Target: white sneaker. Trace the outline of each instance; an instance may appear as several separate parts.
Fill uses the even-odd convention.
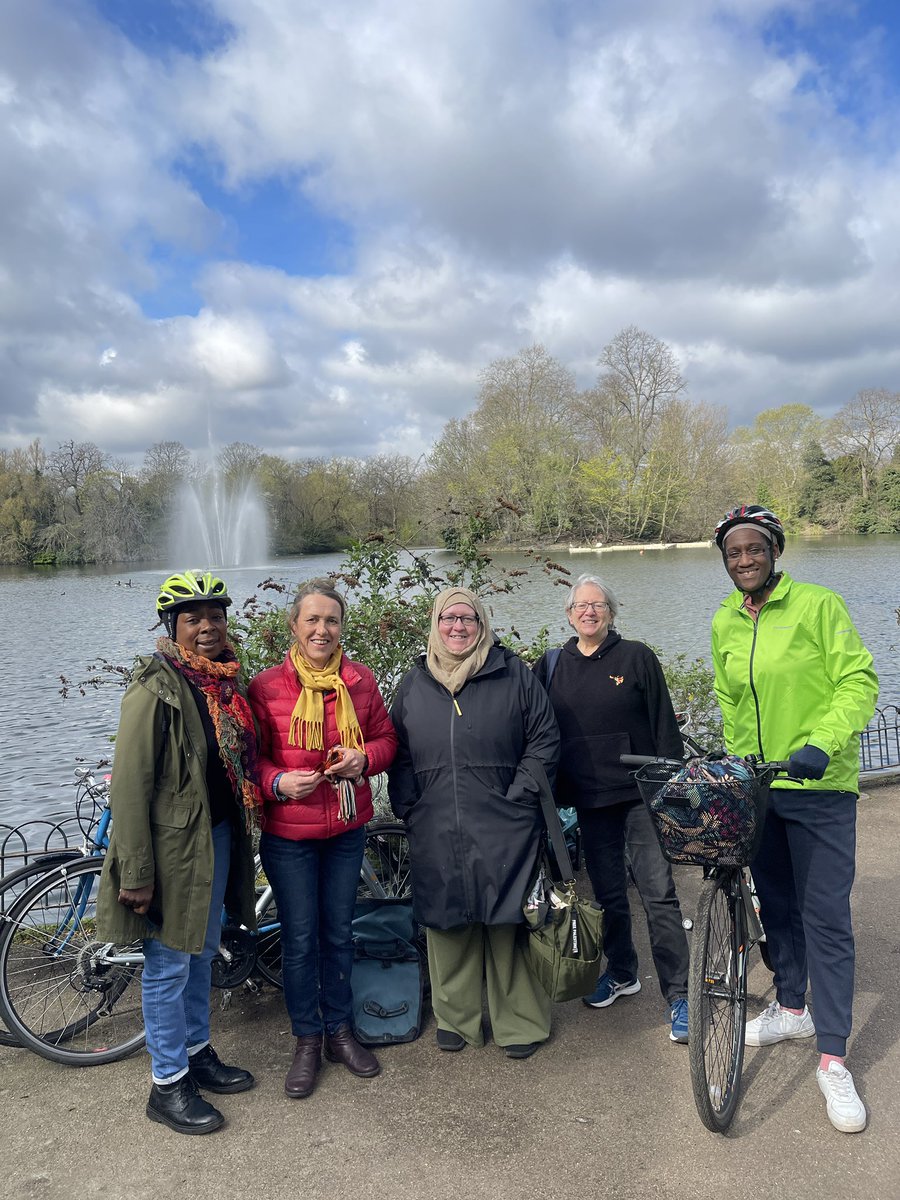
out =
[[[773,1001],[758,1017],[747,1023],[745,1031],[745,1044],[752,1047],[766,1046],[785,1040],[811,1037],[816,1033],[811,1015],[806,1007],[800,1016],[781,1008],[777,1001]]]
[[[817,1069],[817,1080],[820,1091],[826,1098],[826,1107],[827,1115],[833,1126],[840,1131],[847,1133],[856,1133],[865,1129],[867,1121],[867,1111],[856,1090],[851,1073],[839,1063],[832,1061],[827,1070]]]

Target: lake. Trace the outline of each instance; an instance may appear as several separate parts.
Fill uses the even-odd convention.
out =
[[[122,665],[155,647],[155,601],[159,585],[172,568],[164,564],[136,568],[0,569],[0,594],[9,658],[6,670],[0,749],[5,767],[0,784],[0,825],[70,808],[73,772],[79,757],[91,765],[111,753],[110,736],[115,731],[121,691],[108,687],[62,700],[59,676],[82,679],[87,664],[99,656]],[[709,621],[731,586],[718,553],[708,548],[578,554],[555,551],[552,557],[573,574],[596,573],[616,591],[621,605],[618,626],[624,636],[647,640],[665,652],[709,658]],[[900,536],[846,537],[788,542],[783,564],[795,578],[828,585],[843,596],[872,655],[881,681],[881,704],[900,701],[900,633],[894,612],[900,603]],[[533,567],[517,592],[492,600],[493,620],[502,629],[514,625],[527,641],[545,624],[559,643],[568,635],[562,610],[566,592]],[[270,575],[291,584],[338,568],[341,555],[319,555],[221,571],[237,603],[255,594],[259,583]],[[494,554],[495,563],[507,569],[528,567],[532,560],[512,551]],[[449,555],[434,551],[436,565]]]

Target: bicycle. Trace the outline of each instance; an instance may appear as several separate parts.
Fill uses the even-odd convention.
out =
[[[763,935],[750,891],[747,868],[761,837],[770,782],[788,764],[722,755],[684,761],[623,754],[621,762],[640,767],[634,776],[651,816],[663,854],[673,864],[703,866],[704,878],[698,902],[688,980],[689,1056],[693,1095],[701,1122],[712,1132],[724,1133],[732,1123],[740,1101],[747,1003],[747,968],[749,951]]]
[[[686,758],[702,758],[708,755],[708,750],[701,746],[689,731],[692,722],[691,713],[684,711],[675,714],[682,736]],[[747,883],[755,914],[756,921],[759,926],[761,933],[756,943],[763,961],[768,970],[774,970],[768,948],[765,931],[762,927],[760,915],[760,906],[752,876],[748,871]],[[683,923],[689,931],[693,926],[693,921],[687,920]]]
[[[111,815],[106,807],[86,843],[84,855],[42,873],[3,916],[0,937],[0,1012],[14,1040],[53,1062],[76,1066],[97,1065],[117,1061],[137,1051],[145,1042],[139,987],[144,958],[140,941],[120,947],[96,937],[96,900]],[[255,971],[274,986],[281,986],[280,926],[271,887],[257,864],[256,932],[232,924],[224,926],[221,948],[213,967],[213,986],[231,989],[249,980]],[[397,823],[383,823],[370,828],[360,885],[377,898],[409,893],[406,829]]]

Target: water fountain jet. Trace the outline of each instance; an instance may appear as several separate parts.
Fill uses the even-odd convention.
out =
[[[170,532],[171,562],[191,566],[223,568],[267,563],[268,549],[268,533],[265,506],[253,481],[245,481],[236,486],[221,482],[215,470],[199,481],[185,481],[179,489],[174,507]]]

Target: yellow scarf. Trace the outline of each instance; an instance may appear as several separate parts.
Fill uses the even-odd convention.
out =
[[[313,668],[302,655],[295,643],[291,648],[289,657],[299,679],[301,690],[291,716],[288,745],[298,745],[308,750],[324,749],[324,692],[333,690],[336,694],[335,715],[341,746],[365,751],[364,741],[350,694],[340,675],[342,652],[340,646],[321,669]]]

